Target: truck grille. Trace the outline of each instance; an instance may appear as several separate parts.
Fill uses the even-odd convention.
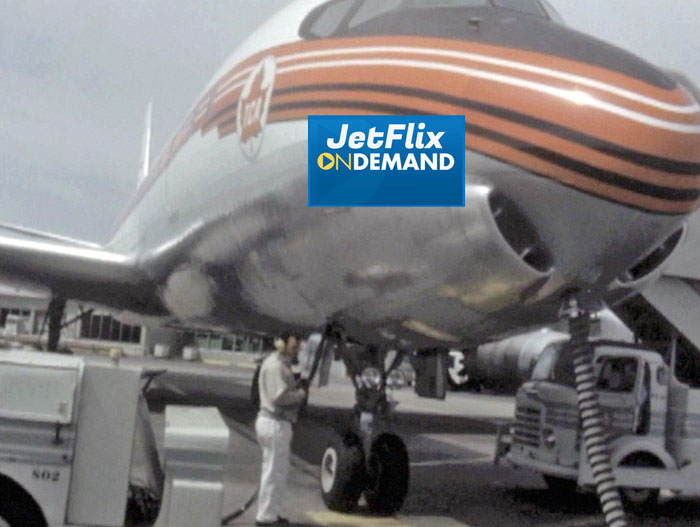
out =
[[[526,406],[520,406],[516,408],[513,441],[520,444],[537,448],[540,446],[540,409]]]

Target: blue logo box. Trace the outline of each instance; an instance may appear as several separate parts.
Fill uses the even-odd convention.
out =
[[[348,207],[373,206],[386,207],[465,206],[465,116],[436,116],[417,115],[413,116],[308,116],[308,185],[309,207]]]

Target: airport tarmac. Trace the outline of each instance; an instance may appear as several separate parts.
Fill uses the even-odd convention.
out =
[[[497,424],[506,422],[513,413],[513,398],[482,394],[450,393],[446,402],[419,400],[409,388],[397,392],[396,430],[406,440],[411,458],[411,482],[408,497],[400,515],[393,518],[376,518],[364,514],[340,515],[327,510],[321,498],[317,480],[318,466],[327,441],[335,427],[343,427],[353,403],[352,389],[335,370],[332,385],[322,390],[313,389],[308,410],[297,425],[293,445],[294,458],[284,513],[297,526],[361,527],[368,526],[391,527],[453,526],[490,527],[586,527],[603,526],[594,494],[557,495],[547,490],[538,474],[493,465],[494,442]],[[250,385],[255,366],[249,356],[241,355],[230,361],[218,361],[209,364],[145,359],[147,367],[167,368],[168,372],[155,383],[148,397],[158,440],[162,441],[164,404],[214,405],[220,409],[232,431],[231,463],[226,472],[225,513],[238,509],[256,489],[261,456],[251,427],[256,413],[249,403]],[[657,508],[643,517],[633,515],[631,524],[645,527],[700,526],[700,503],[665,497]],[[254,525],[254,507],[231,524],[246,527]]]

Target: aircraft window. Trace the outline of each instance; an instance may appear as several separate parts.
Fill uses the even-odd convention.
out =
[[[534,15],[541,17],[545,17],[546,15],[537,0],[493,0],[496,6],[516,11],[527,14]]]
[[[362,24],[387,12],[394,10],[401,5],[402,0],[365,0],[356,13],[349,22],[348,26],[352,28]]]
[[[619,358],[606,357],[601,360],[601,369],[598,381],[597,388],[603,391],[623,393],[629,393],[633,391],[635,384],[638,364],[637,359],[627,357]]]
[[[344,21],[355,4],[357,0],[338,0],[323,5],[318,9],[311,13],[310,17],[302,25],[300,32],[303,35],[322,38],[332,36],[339,28]]]
[[[408,8],[423,8],[446,7],[475,7],[488,5],[488,0],[436,0],[432,1],[420,0],[403,0],[404,6]]]
[[[565,21],[552,5],[546,0],[539,0],[542,7],[546,12],[551,21],[564,25],[565,25]]]
[[[435,0],[431,1],[423,0],[364,0],[361,6],[347,25],[351,28],[358,26],[388,12],[396,10],[444,7],[476,7],[488,5],[488,0]]]

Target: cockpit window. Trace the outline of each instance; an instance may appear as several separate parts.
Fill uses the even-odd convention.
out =
[[[301,33],[310,36],[318,38],[323,38],[332,36],[341,26],[356,4],[357,0],[337,0],[323,5],[312,13],[302,26]]]
[[[565,21],[552,5],[546,0],[539,0],[542,7],[546,12],[550,20],[559,24],[565,25]]]
[[[541,17],[546,17],[545,13],[537,0],[493,0],[494,4],[498,7],[504,8],[530,15],[535,15]]]
[[[489,0],[411,0],[402,0],[404,5],[409,8],[423,8],[446,7],[475,7],[488,5]]]
[[[348,25],[351,28],[355,27],[395,9],[401,5],[402,0],[365,0],[350,21]]]
[[[561,22],[561,18],[551,6],[541,4],[539,0],[333,0],[318,7],[311,12],[300,28],[300,35],[306,38],[327,38],[361,26],[378,18],[387,13],[400,11],[407,12],[418,10],[443,8],[484,7],[496,7]]]

